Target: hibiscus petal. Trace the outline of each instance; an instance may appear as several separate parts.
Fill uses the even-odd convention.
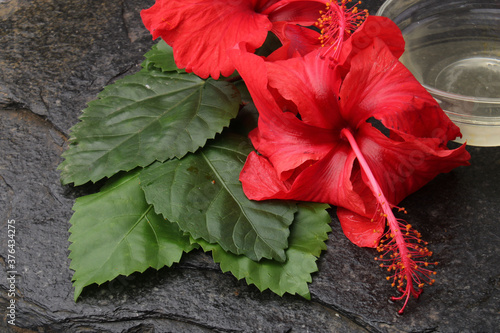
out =
[[[423,138],[439,138],[444,143],[460,134],[458,128],[449,119],[429,93],[421,85],[407,69],[396,58],[382,41],[375,39],[371,46],[359,51],[351,60],[351,66],[341,88],[340,94],[342,115],[354,126],[359,127],[370,117],[374,117],[382,122],[384,126],[396,132]]]
[[[291,58],[305,55],[320,47],[320,42],[318,38],[321,34],[311,29],[297,25],[290,24],[285,22],[275,22],[273,25],[272,31],[281,41],[283,45],[266,58],[267,61],[285,60]]]
[[[245,193],[249,199],[256,200],[279,199],[328,203],[334,205],[339,205],[362,214],[368,214],[365,204],[365,200],[354,190],[354,186],[351,182],[351,176],[355,157],[349,146],[344,143],[336,145],[322,160],[300,170],[299,174],[285,181],[280,180],[274,166],[264,157],[255,153],[250,154],[240,175],[240,179]]]
[[[389,18],[377,16],[368,16],[361,26],[353,33],[353,35],[344,42],[339,59],[340,63],[347,67],[350,65],[350,61],[357,53],[366,48],[372,46],[374,39],[379,39],[387,46],[395,58],[399,58],[403,54],[405,43],[401,32],[398,26],[392,21]]]
[[[377,246],[378,242],[384,233],[385,227],[385,218],[379,215],[374,219],[360,215],[348,209],[341,207],[337,207],[337,214],[343,231],[346,237],[354,244],[361,247],[371,247],[373,248]]]
[[[279,180],[276,171],[268,160],[255,152],[251,152],[248,156],[240,175],[240,180],[242,184],[245,195],[251,200],[258,200],[279,199],[286,194],[289,190],[285,182]]]
[[[256,107],[260,114],[263,113],[270,113],[281,114],[282,112],[275,100],[272,94],[268,89],[267,69],[263,58],[251,53],[247,52],[244,47],[244,43],[241,43],[228,52],[228,55],[246,84]]]
[[[337,215],[341,224],[344,233],[348,239],[358,246],[367,247],[374,247],[376,242],[383,234],[385,227],[385,218],[380,214],[379,205],[370,188],[365,182],[364,175],[357,160],[355,160],[353,166],[350,177],[353,191],[358,194],[364,205],[362,210],[355,210],[342,207],[342,203],[337,208]]]
[[[465,150],[465,144],[454,150],[443,148],[436,141],[414,139],[410,141],[397,142],[386,137],[366,122],[358,131],[355,138],[370,168],[387,199],[393,204],[397,204],[408,195],[416,191],[433,179],[439,174],[448,172],[459,166],[469,165],[470,154]]]
[[[279,117],[263,116],[261,115],[259,119],[259,140],[256,149],[270,160],[280,176],[281,179],[286,179],[298,168],[305,164],[311,164],[325,157],[336,144],[339,140],[339,134],[333,131],[308,125],[301,121],[290,113],[285,113]]]
[[[277,61],[266,64],[269,81],[269,85],[277,90],[282,97],[293,102],[297,107],[300,113],[301,119],[306,123],[320,128],[331,129],[338,129],[342,127],[347,123],[340,117],[338,102],[338,93],[341,82],[340,78],[334,70],[330,67],[330,62],[319,55],[319,50],[310,53],[303,57],[299,57],[282,61]]]
[[[261,13],[269,15],[269,19],[274,22],[284,21],[305,26],[313,25],[318,19],[320,15],[319,10],[325,10],[328,0],[281,0],[283,1],[278,1],[271,6],[269,6]]]
[[[258,151],[269,159],[276,170],[280,179],[284,180],[288,178],[294,173],[294,169],[299,168],[305,164],[309,164],[326,156],[339,139],[339,132],[312,126],[298,119],[294,113],[282,112],[268,86],[267,76],[269,63],[265,63],[263,59],[255,55],[234,49],[230,55],[238,71],[246,83],[256,106],[259,111],[259,128],[250,135],[251,140]],[[286,67],[283,67],[283,74],[287,74]],[[294,81],[290,84],[298,84]]]
[[[255,1],[245,0],[234,2],[222,0],[158,0],[152,7],[141,12],[141,16],[146,27],[152,34],[154,39],[160,37],[173,47],[175,60],[178,67],[184,68],[189,72],[193,72],[204,79],[210,75],[217,80],[220,75],[227,76],[233,74],[234,68],[226,53],[238,43],[243,41],[247,50],[251,52],[262,45],[266,38],[267,32],[271,30],[272,24],[266,16],[258,13],[254,10]]]

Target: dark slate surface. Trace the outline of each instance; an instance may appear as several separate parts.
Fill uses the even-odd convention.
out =
[[[409,213],[408,221],[419,229],[435,254],[434,259],[440,261],[437,284],[427,289],[418,301],[412,301],[403,317],[396,314],[401,304],[390,304],[387,298],[395,293],[384,278],[385,274],[373,259],[375,250],[358,248],[344,237],[332,212],[333,231],[328,242],[328,250],[319,261],[320,272],[315,274],[311,286],[312,302],[293,296],[280,297],[268,291],[263,293],[228,274],[222,274],[209,255],[197,252],[187,255],[182,262],[174,267],[119,278],[103,285],[87,287],[78,302],[74,304],[68,258],[68,231],[74,198],[96,190],[90,186],[75,189],[69,186],[61,186],[56,169],[71,127],[84,107],[108,83],[125,74],[134,72],[152,43],[139,18],[139,9],[151,6],[155,1],[135,0],[122,1],[62,0],[31,1],[25,0],[0,0],[0,264],[0,332],[320,332],[495,332],[500,325],[500,192],[499,188],[500,148],[468,148],[472,155],[472,166],[460,168],[439,177],[403,202]],[[9,284],[6,275],[7,253],[7,222],[10,218],[16,220],[16,328],[6,323]],[[371,1],[368,5],[373,12],[382,1]]]

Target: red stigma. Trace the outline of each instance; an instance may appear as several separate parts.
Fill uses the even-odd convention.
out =
[[[356,5],[361,4],[361,0],[349,8],[345,5],[353,0],[342,0],[340,4],[327,2],[325,11],[320,11],[320,17],[314,25],[319,28],[321,34],[319,38],[322,47],[326,47],[326,51],[322,54],[329,54],[330,61],[331,60],[337,61],[343,43],[364,21],[368,15],[368,10],[359,10]]]

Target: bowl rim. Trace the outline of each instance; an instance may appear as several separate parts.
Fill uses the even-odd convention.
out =
[[[452,93],[429,86],[425,84],[421,83],[421,84],[426,90],[435,95],[443,96],[445,98],[457,100],[470,102],[482,104],[500,104],[500,98],[478,97],[471,96]],[[495,115],[491,117],[496,117]],[[484,116],[488,118],[490,117]]]
[[[484,116],[477,116],[460,113],[455,112],[444,109],[442,110],[447,114],[449,118],[455,122],[458,122],[466,124],[482,126],[490,126],[495,127],[500,126],[500,117],[490,116],[492,117]]]

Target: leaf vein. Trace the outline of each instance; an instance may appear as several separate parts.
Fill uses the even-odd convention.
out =
[[[237,198],[234,194],[229,188],[223,178],[215,167],[208,158],[202,150],[200,153],[210,168],[215,174],[217,178],[228,193],[229,193],[233,200],[239,207],[243,215],[251,226],[257,237],[261,239],[263,243],[267,245],[269,249],[274,249],[268,242],[258,231],[251,219],[248,215],[244,206],[243,207]],[[235,228],[233,228],[233,235],[235,232]],[[234,237],[233,240],[234,242]]]
[[[103,262],[101,266],[96,268],[95,271],[96,272],[92,275],[92,279],[95,279],[95,275],[103,268],[104,268],[115,252],[124,241],[128,243],[127,237],[137,226],[144,218],[149,211],[154,207],[150,204],[148,208],[141,216],[122,238],[110,252],[109,250],[109,255]]]

